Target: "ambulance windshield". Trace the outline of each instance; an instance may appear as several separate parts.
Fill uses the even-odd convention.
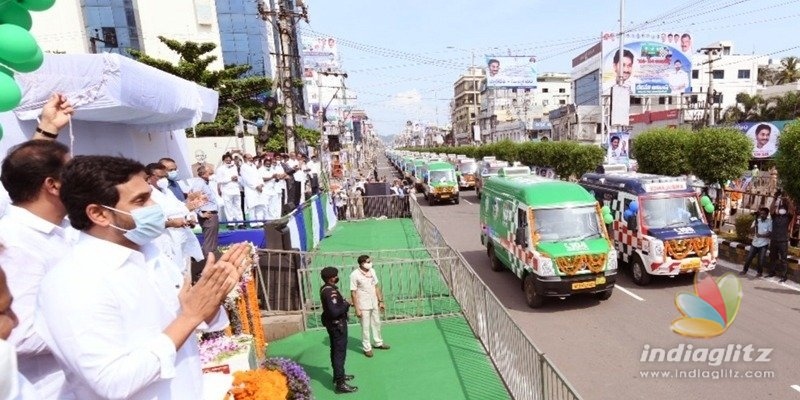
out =
[[[459,164],[459,171],[464,174],[472,174],[476,172],[477,170],[477,164],[474,162],[464,162]]]
[[[434,184],[438,183],[455,182],[455,176],[454,171],[450,170],[444,171],[430,171],[430,183]]]
[[[539,240],[542,242],[582,241],[601,237],[598,216],[595,207],[589,206],[583,207],[559,209],[546,209],[534,210],[536,230],[539,236]]]
[[[699,210],[699,206],[695,196],[690,194],[685,197],[659,198],[642,199],[642,211],[643,223],[647,228],[654,229],[679,227],[693,225],[697,223],[703,223]]]

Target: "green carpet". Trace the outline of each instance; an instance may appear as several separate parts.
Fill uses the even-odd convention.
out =
[[[370,255],[386,301],[386,312],[383,318],[388,320],[451,314],[460,312],[460,306],[450,294],[447,286],[428,252],[424,249],[419,235],[410,219],[388,219],[384,220],[368,220],[338,223],[331,235],[323,240],[315,253],[311,255],[306,298],[311,299],[316,306],[306,319],[307,328],[321,328],[318,290],[322,283],[318,273],[326,266],[337,266],[340,270],[340,287],[344,295],[349,298],[349,275],[357,266],[357,258],[362,254]],[[351,314],[351,322],[358,322]]]
[[[288,357],[302,365],[311,377],[313,394],[316,399],[411,399],[477,399],[486,400],[510,398],[496,371],[463,317],[447,317],[403,323],[384,324],[382,331],[384,340],[393,347],[389,351],[375,350],[374,358],[366,358],[361,350],[359,325],[350,325],[346,372],[357,376],[351,383],[359,388],[357,393],[337,396],[333,391],[332,372],[329,355],[329,343],[327,332],[323,330],[309,331],[270,343],[268,349],[269,357]]]

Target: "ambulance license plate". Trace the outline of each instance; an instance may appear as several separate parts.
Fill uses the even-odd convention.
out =
[[[442,194],[440,197],[443,199],[448,199],[450,196],[447,194]]]
[[[576,290],[587,289],[596,287],[596,281],[586,281],[582,282],[578,282],[572,283],[572,290]]]
[[[702,264],[700,259],[694,259],[690,260],[687,260],[681,263],[680,268],[683,271],[687,271],[698,270],[701,268]]]

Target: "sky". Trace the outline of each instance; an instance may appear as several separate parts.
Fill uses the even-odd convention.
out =
[[[307,0],[310,24],[301,23],[301,34],[324,35],[337,38],[343,70],[348,73],[347,87],[357,93],[357,106],[366,110],[379,135],[398,134],[409,120],[447,125],[450,118],[449,104],[453,96],[453,84],[472,63],[473,54],[476,66],[482,66],[486,54],[536,55],[539,72],[571,72],[571,59],[598,42],[601,32],[619,32],[620,1],[605,0]],[[800,0],[626,0],[623,19],[626,30],[636,28],[636,32],[691,32],[696,48],[723,40],[734,41],[734,53],[767,55],[776,60],[791,55],[800,55],[798,40],[800,16]]]

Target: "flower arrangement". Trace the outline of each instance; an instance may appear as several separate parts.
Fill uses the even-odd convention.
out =
[[[228,336],[219,336],[217,337],[204,340],[200,343],[200,358],[201,364],[205,365],[211,363],[219,362],[225,358],[240,352],[245,347],[237,340]]]
[[[264,362],[262,366],[267,369],[281,371],[287,379],[289,393],[288,400],[308,400],[312,399],[310,378],[304,369],[298,364],[292,360],[285,358],[269,358]]]
[[[286,377],[280,370],[261,369],[250,371],[240,371],[234,373],[233,385],[226,395],[224,400],[283,400],[287,399],[290,393]]]

